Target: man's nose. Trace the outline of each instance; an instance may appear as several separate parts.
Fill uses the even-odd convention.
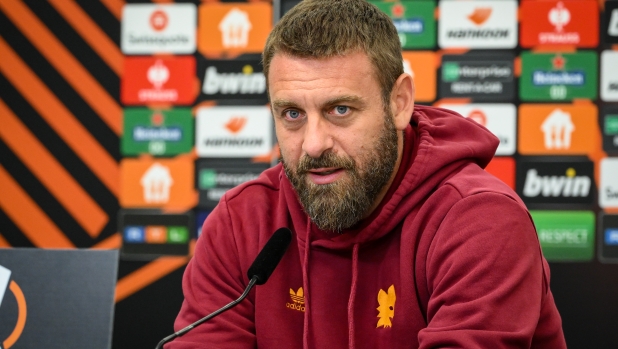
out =
[[[303,144],[303,151],[309,156],[313,158],[318,158],[326,151],[333,147],[334,143],[330,130],[331,125],[329,125],[328,121],[320,115],[315,115],[313,117],[309,115],[305,130]]]

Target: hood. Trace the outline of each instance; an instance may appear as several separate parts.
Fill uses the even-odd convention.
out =
[[[416,105],[409,126],[406,131],[402,161],[395,180],[382,202],[371,215],[356,225],[340,234],[320,231],[305,214],[293,188],[282,170],[282,188],[288,198],[288,204],[298,206],[290,209],[295,228],[306,227],[308,229],[296,229],[299,244],[305,244],[308,235],[312,246],[319,246],[330,249],[351,249],[354,245],[366,243],[384,236],[403,220],[407,214],[424,201],[437,185],[447,179],[463,164],[472,161],[484,168],[493,157],[499,143],[498,139],[487,129],[470,119],[465,118],[457,113],[446,109]]]

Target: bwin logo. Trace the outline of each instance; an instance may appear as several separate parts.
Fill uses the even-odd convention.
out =
[[[536,197],[539,195],[546,197],[556,197],[560,196],[567,197],[585,197],[589,195],[591,184],[591,179],[586,176],[576,176],[576,171],[572,168],[568,168],[564,176],[539,176],[536,169],[529,169],[527,173],[523,191],[524,196],[529,197]]]
[[[263,94],[266,90],[265,78],[263,73],[254,73],[253,67],[250,65],[245,65],[242,70],[242,73],[218,73],[217,68],[213,66],[208,67],[206,70],[203,87],[203,93],[210,95],[219,93],[224,94]]]

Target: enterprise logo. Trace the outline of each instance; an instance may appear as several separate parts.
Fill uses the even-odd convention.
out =
[[[473,101],[488,100],[509,100],[514,98],[514,56],[509,53],[497,53],[487,54],[470,53],[461,55],[444,55],[442,58],[442,68],[440,86],[440,93],[442,98],[472,98]]]
[[[512,69],[508,66],[504,66],[493,64],[489,66],[479,66],[461,65],[458,63],[445,63],[443,67],[444,71],[443,78],[444,76],[444,81],[457,81],[461,78],[477,78],[483,80],[487,78],[508,78],[513,74]]]
[[[216,187],[234,187],[248,181],[253,180],[258,178],[260,174],[259,172],[255,173],[251,172],[239,173],[231,173],[219,172],[218,174],[216,170],[208,169],[201,169],[199,177],[199,189],[208,189]]]
[[[570,72],[563,71],[559,72],[557,71],[535,70],[533,72],[532,81],[533,85],[537,86],[560,85],[581,86],[585,84],[586,80],[584,71],[568,71]]]

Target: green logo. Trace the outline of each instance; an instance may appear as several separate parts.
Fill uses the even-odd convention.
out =
[[[168,110],[153,110],[146,108],[130,108],[124,110],[123,121],[123,134],[121,140],[121,154],[127,156],[133,156],[143,154],[148,154],[156,156],[168,156],[191,152],[193,145],[193,118],[190,108],[180,108]]]
[[[189,235],[188,228],[184,226],[171,226],[169,227],[168,228],[168,242],[171,243],[187,243],[189,239]]]
[[[434,14],[436,5],[434,1],[401,1],[395,2],[375,1],[371,1],[372,3],[391,18],[399,36],[401,44],[403,49],[418,49],[422,48],[429,49],[434,48],[436,43],[436,22]]]
[[[445,62],[442,67],[442,69],[443,81],[447,82],[458,81],[460,76],[460,68],[459,63],[451,62]]]
[[[577,98],[586,99],[595,99],[597,95],[598,73],[597,53],[592,51],[583,51],[574,53],[541,53],[523,52],[521,56],[522,67],[520,81],[520,98],[524,101],[540,101],[557,102],[570,101]]]
[[[199,176],[199,189],[208,189],[216,187],[217,183],[217,173],[215,170],[209,169],[204,169],[200,171]]]
[[[590,211],[530,211],[532,217],[537,230],[538,237],[545,257],[548,261],[589,261],[593,259],[594,255],[595,233],[595,220],[594,213]]]
[[[618,135],[618,115],[608,115],[605,117],[604,128],[604,133],[607,135]]]

